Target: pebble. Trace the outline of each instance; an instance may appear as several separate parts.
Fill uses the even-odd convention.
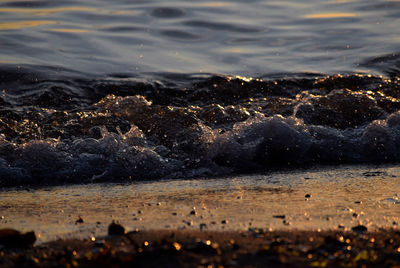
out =
[[[193,209],[190,213],[190,215],[197,215],[197,212],[194,210]]]
[[[306,193],[305,198],[310,198],[311,196],[311,194],[307,194]]]
[[[109,225],[108,230],[108,235],[115,235],[120,236],[125,235],[125,228],[121,225],[117,223],[113,222]]]
[[[199,226],[201,232],[202,230],[207,228],[207,225],[204,223],[201,223]]]
[[[353,231],[360,234],[366,232],[368,230],[367,227],[366,227],[363,225],[357,225],[359,226],[352,227],[352,231]]]
[[[77,220],[76,219],[75,224],[80,224],[84,223],[84,222],[83,218],[79,216]]]

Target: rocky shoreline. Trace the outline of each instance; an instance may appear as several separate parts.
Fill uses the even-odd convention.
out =
[[[394,229],[381,230],[370,232],[360,226],[350,231],[345,232],[337,231],[301,231],[297,230],[285,231],[276,231],[261,229],[251,229],[242,232],[236,231],[153,230],[125,232],[124,228],[117,224],[111,224],[107,236],[100,238],[93,237],[83,240],[74,239],[53,241],[33,246],[26,244],[8,246],[0,245],[0,267],[7,267],[266,267],[400,267],[400,232]]]

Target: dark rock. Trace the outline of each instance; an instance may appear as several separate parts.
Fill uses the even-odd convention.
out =
[[[207,225],[205,223],[201,223],[199,227],[200,227],[200,231],[202,231],[202,230],[207,228]]]
[[[24,248],[32,246],[36,240],[36,236],[34,232],[33,231],[22,234],[22,233],[16,230],[12,229],[6,229],[0,229],[0,244],[6,247],[20,248]]]
[[[286,216],[284,215],[273,215],[272,217],[274,218],[285,219]]]
[[[197,212],[194,210],[193,209],[190,213],[190,215],[197,215]]]
[[[108,230],[108,235],[113,235],[120,236],[125,235],[125,228],[121,225],[117,223],[113,222],[109,225]]]
[[[359,226],[352,227],[352,230],[357,233],[361,234],[367,231],[368,230],[367,227],[366,227],[362,225],[357,225]]]
[[[82,217],[79,216],[77,220],[76,219],[75,224],[80,224],[84,223],[84,219],[83,221]]]

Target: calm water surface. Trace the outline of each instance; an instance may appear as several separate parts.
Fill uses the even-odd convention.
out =
[[[98,74],[160,72],[195,73],[203,72],[212,73],[250,75],[254,76],[271,73],[313,72],[328,74],[340,72],[382,72],[398,58],[400,39],[400,1],[392,0],[363,1],[359,0],[289,1],[252,0],[246,1],[197,1],[117,0],[113,1],[91,0],[76,1],[72,0],[55,1],[37,0],[0,0],[0,64],[61,67],[76,71]]]

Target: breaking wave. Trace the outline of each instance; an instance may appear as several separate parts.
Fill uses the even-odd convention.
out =
[[[91,78],[73,77],[69,79],[57,77],[34,75],[27,70],[3,69],[2,74],[0,104],[0,186],[7,186],[114,181],[147,180],[164,178],[197,177],[256,172],[283,167],[296,167],[320,164],[361,163],[383,163],[400,162],[400,79],[395,75],[389,78],[357,74],[326,76],[311,74],[301,74],[277,78],[253,78],[207,75],[152,74],[152,79],[129,77],[122,74],[115,74],[105,78]]]

